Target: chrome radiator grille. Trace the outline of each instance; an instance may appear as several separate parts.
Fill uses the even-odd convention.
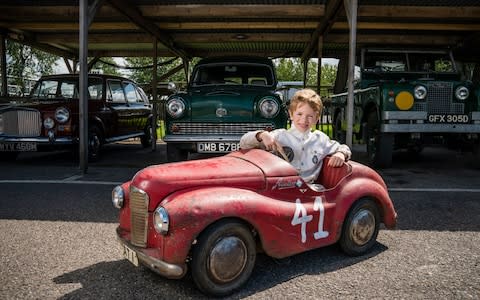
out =
[[[3,123],[3,130],[0,130],[0,132],[7,135],[11,135],[23,137],[29,137],[40,136],[41,132],[41,121],[40,112],[36,110],[11,110],[9,111],[3,112],[0,116],[1,123]]]
[[[147,194],[143,191],[134,187],[130,187],[130,196],[131,230],[131,243],[136,246],[142,247],[146,247],[147,237],[148,207],[149,203],[149,199]]]
[[[267,128],[275,129],[275,125],[272,123],[173,123],[170,127],[171,132],[178,135],[197,134],[236,134],[241,135],[249,131],[259,130],[263,130]],[[175,126],[178,130],[172,130]]]
[[[417,111],[426,111],[430,114],[446,114],[450,113],[463,114],[464,112],[464,103],[453,103],[453,84],[448,82],[430,82],[426,84],[427,90],[427,95],[426,102],[416,102],[413,109]]]

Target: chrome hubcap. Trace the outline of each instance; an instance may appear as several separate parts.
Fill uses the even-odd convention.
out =
[[[360,246],[367,244],[372,237],[374,233],[375,229],[375,217],[371,211],[367,210],[361,210],[356,213],[352,221],[350,229],[350,236],[352,241],[356,244]]]
[[[231,281],[240,275],[244,269],[247,262],[247,248],[244,242],[237,237],[227,237],[222,239],[215,245],[210,254],[208,263],[211,274],[216,281],[223,283]]]

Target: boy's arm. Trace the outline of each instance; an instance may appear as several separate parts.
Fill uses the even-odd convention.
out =
[[[258,131],[251,131],[246,133],[241,137],[240,142],[240,148],[243,149],[261,148],[262,147],[262,143],[257,138],[257,134],[263,131],[259,130],[256,130]]]

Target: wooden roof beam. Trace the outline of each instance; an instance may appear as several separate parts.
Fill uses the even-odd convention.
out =
[[[319,23],[312,36],[312,38],[309,44],[305,49],[302,55],[302,60],[305,60],[309,58],[314,50],[318,45],[318,40],[320,35],[324,36],[330,29],[342,8],[343,6],[343,0],[329,0],[325,10],[325,14],[323,18]]]
[[[139,10],[128,2],[124,0],[109,0],[112,6],[113,6],[122,13],[135,24],[156,38],[173,53],[178,56],[184,59],[188,59],[187,54],[176,45],[175,44],[170,36],[159,29],[156,24],[147,19],[143,17]]]

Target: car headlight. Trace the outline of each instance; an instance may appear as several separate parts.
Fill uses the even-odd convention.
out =
[[[64,123],[68,121],[69,117],[69,112],[67,108],[63,107],[60,107],[56,109],[55,114],[55,119],[60,123]]]
[[[51,129],[55,126],[55,122],[52,118],[48,117],[49,118],[44,119],[43,124],[43,126],[47,129]]]
[[[279,107],[278,102],[271,98],[263,98],[259,103],[259,109],[262,115],[267,118],[272,118],[276,116],[279,110]]]
[[[166,105],[166,109],[169,115],[174,118],[178,118],[182,116],[184,114],[185,110],[185,103],[182,98],[173,98],[168,101]]]
[[[421,100],[425,99],[427,95],[427,90],[424,86],[420,85],[416,86],[415,85],[414,92],[415,98]]]
[[[165,208],[160,206],[154,211],[153,220],[153,224],[156,231],[161,234],[167,234],[169,227],[169,217],[167,212]]]
[[[455,95],[458,100],[466,100],[469,96],[469,91],[467,87],[463,86],[458,86],[455,91]]]
[[[112,202],[114,206],[115,207],[119,209],[123,207],[125,196],[123,188],[120,186],[116,186],[112,191]]]

